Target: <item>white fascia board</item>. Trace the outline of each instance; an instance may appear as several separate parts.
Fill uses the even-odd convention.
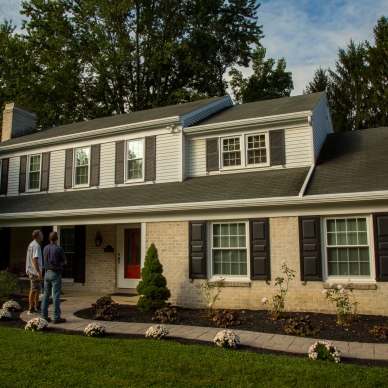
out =
[[[39,218],[49,217],[78,216],[109,215],[128,213],[139,213],[193,210],[220,209],[252,207],[277,206],[302,205],[309,204],[324,204],[340,202],[366,201],[379,200],[388,200],[388,191],[381,191],[379,192],[370,192],[358,193],[338,194],[316,195],[304,197],[299,196],[268,198],[222,201],[200,202],[171,204],[140,206],[110,207],[105,208],[83,209],[39,212]],[[21,213],[4,213],[0,215],[0,219],[7,220],[32,217],[36,217],[37,212],[25,212]]]
[[[40,146],[45,146],[53,144],[58,144],[67,143],[71,141],[91,139],[99,137],[115,135],[124,132],[133,132],[146,129],[156,128],[161,126],[175,124],[179,125],[181,124],[178,116],[174,116],[166,118],[148,121],[144,121],[136,123],[98,129],[89,131],[43,139],[21,143],[0,147],[0,153],[7,151],[11,151]]]
[[[204,125],[194,127],[184,128],[183,130],[185,134],[189,134],[206,133],[210,131],[216,131],[228,129],[233,128],[249,126],[256,125],[263,125],[277,123],[284,123],[302,119],[306,119],[306,123],[308,123],[309,117],[313,115],[312,111],[305,111],[301,112],[287,114],[268,116],[241,120],[237,120],[231,121],[212,124]]]

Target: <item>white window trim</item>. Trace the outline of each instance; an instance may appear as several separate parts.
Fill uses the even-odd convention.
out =
[[[249,222],[245,220],[229,220],[225,221],[213,221],[208,223],[208,234],[207,238],[209,243],[208,244],[208,261],[207,259],[208,279],[211,281],[220,280],[220,275],[214,275],[213,272],[213,225],[216,224],[244,223],[246,226],[246,241],[247,263],[247,275],[221,275],[224,278],[229,282],[234,282],[251,281],[250,276],[250,248],[249,239],[250,233],[249,226]]]
[[[42,170],[42,154],[40,153],[36,153],[38,154],[32,154],[27,156],[26,181],[26,187],[25,191],[28,192],[39,192],[41,187],[41,182],[42,176],[41,178]],[[29,186],[30,162],[30,158],[38,155],[40,156],[39,181],[39,187],[35,189],[30,189]]]
[[[269,136],[269,130],[263,131],[255,131],[250,133],[233,135],[229,136],[219,137],[219,145],[220,149],[219,156],[219,161],[220,171],[244,169],[258,168],[263,167],[270,167],[270,159]],[[267,162],[263,163],[253,164],[248,164],[248,136],[261,135],[262,134],[266,135],[265,136]],[[223,166],[223,139],[232,139],[234,138],[240,138],[241,165],[235,166]]]
[[[73,188],[81,188],[90,187],[90,176],[91,162],[91,147],[89,146],[80,146],[82,147],[78,147],[74,148],[73,157],[73,175],[72,173],[73,179]],[[89,153],[88,170],[88,183],[84,184],[76,184],[76,168],[77,168],[76,164],[77,156],[77,150],[79,150],[80,149],[89,149]]]
[[[376,284],[375,263],[375,256],[373,236],[373,218],[371,214],[360,214],[358,215],[342,215],[322,217],[321,220],[321,229],[323,233],[322,240],[323,278],[325,282],[331,282],[337,284],[342,282],[344,286],[350,279],[350,283],[369,283]],[[369,246],[370,274],[370,276],[363,275],[354,277],[349,276],[345,277],[340,275],[328,275],[327,240],[327,220],[334,219],[354,219],[356,218],[366,218],[368,246]]]
[[[125,173],[124,179],[125,177],[124,182],[129,184],[134,183],[144,182],[145,180],[145,138],[137,138],[133,139],[128,139],[126,140],[125,153],[124,164],[125,162],[124,171],[124,175]],[[143,155],[142,160],[142,178],[134,179],[128,179],[128,143],[137,140],[141,140],[142,142]]]

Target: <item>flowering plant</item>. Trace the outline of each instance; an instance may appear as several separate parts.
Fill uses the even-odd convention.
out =
[[[219,296],[222,290],[225,285],[225,278],[221,277],[216,281],[208,281],[206,280],[199,284],[195,284],[197,294],[202,296],[205,301],[208,316],[211,316],[213,311],[213,307],[216,301],[220,299]]]
[[[38,317],[36,317],[27,322],[26,327],[25,325],[25,330],[34,331],[40,331],[47,327],[48,323],[45,319]]]
[[[8,310],[7,308],[2,308],[4,309],[0,309],[0,320],[12,319],[11,318],[11,314]]]
[[[339,325],[348,326],[356,319],[357,315],[357,308],[358,302],[356,302],[353,290],[353,285],[349,280],[345,289],[340,283],[336,286],[332,283],[330,283],[330,289],[325,289],[321,292],[325,295],[325,298],[330,300],[335,310],[337,317],[337,324]],[[352,294],[353,302],[350,302],[350,294]]]
[[[312,345],[309,349],[308,355],[310,359],[317,360],[319,359],[322,360],[332,361],[339,364],[340,360],[340,349],[331,342],[327,341],[316,341],[314,345]]]
[[[106,332],[106,328],[101,324],[97,322],[92,323],[88,324],[84,330],[84,333],[89,337],[96,337],[104,335]]]
[[[280,318],[284,310],[285,304],[285,298],[288,291],[289,283],[290,280],[295,277],[295,271],[289,268],[283,259],[281,268],[282,272],[285,276],[285,277],[278,276],[275,280],[275,286],[279,286],[279,290],[276,293],[272,298],[272,302],[271,304],[272,308],[269,309],[269,312],[271,319],[275,320]],[[269,302],[267,298],[263,298],[261,302],[265,305]]]
[[[4,303],[3,302],[2,308],[4,309],[13,310],[13,311],[17,310],[21,310],[21,308],[19,304],[16,301],[10,300]]]
[[[165,326],[161,325],[153,325],[155,326],[151,326],[146,332],[145,336],[148,337],[156,339],[161,339],[167,336],[169,333],[168,329]]]
[[[219,332],[218,332],[214,339],[214,343],[219,346],[221,347],[228,348],[235,348],[239,343],[240,345],[240,340],[239,336],[232,331],[228,330],[223,330]]]

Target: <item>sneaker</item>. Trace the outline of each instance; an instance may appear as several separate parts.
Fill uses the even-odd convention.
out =
[[[66,321],[66,319],[64,318],[58,318],[60,319],[55,319],[53,320],[53,324],[65,323]]]
[[[40,309],[42,308],[36,307],[33,309],[40,314],[42,310]]]
[[[34,309],[31,309],[27,311],[27,315],[39,315],[41,314]]]

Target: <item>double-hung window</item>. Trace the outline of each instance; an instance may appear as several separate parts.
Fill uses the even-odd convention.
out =
[[[42,155],[39,154],[35,155],[29,155],[28,158],[28,163],[27,184],[27,189],[30,190],[39,190],[40,188],[41,174],[41,156]]]
[[[63,268],[62,277],[65,278],[74,278],[75,253],[75,227],[61,227],[59,235],[60,239],[60,245],[63,249],[67,260],[67,265]]]
[[[252,135],[247,136],[247,164],[250,165],[265,163],[267,162],[266,134],[262,134]]]
[[[126,170],[127,181],[132,180],[143,180],[143,139],[137,139],[128,141],[127,142],[127,172]]]
[[[231,138],[226,138],[222,139],[222,151],[223,165],[224,167],[239,166],[241,165],[241,141],[240,137],[235,137]]]
[[[212,259],[211,262],[211,274],[216,277],[223,276],[231,278],[235,277],[239,278],[248,276],[247,227],[247,222],[233,222],[231,223],[215,223],[211,224],[212,241],[211,252]]]
[[[90,155],[90,147],[83,147],[81,148],[77,148],[75,152],[75,164],[74,185],[89,185],[89,177]]]
[[[365,217],[356,217],[354,218],[329,218],[325,220],[326,238],[326,255],[327,263],[326,265],[327,277],[350,279],[359,278],[371,278],[371,272],[370,251],[368,231],[368,222],[369,218]]]

